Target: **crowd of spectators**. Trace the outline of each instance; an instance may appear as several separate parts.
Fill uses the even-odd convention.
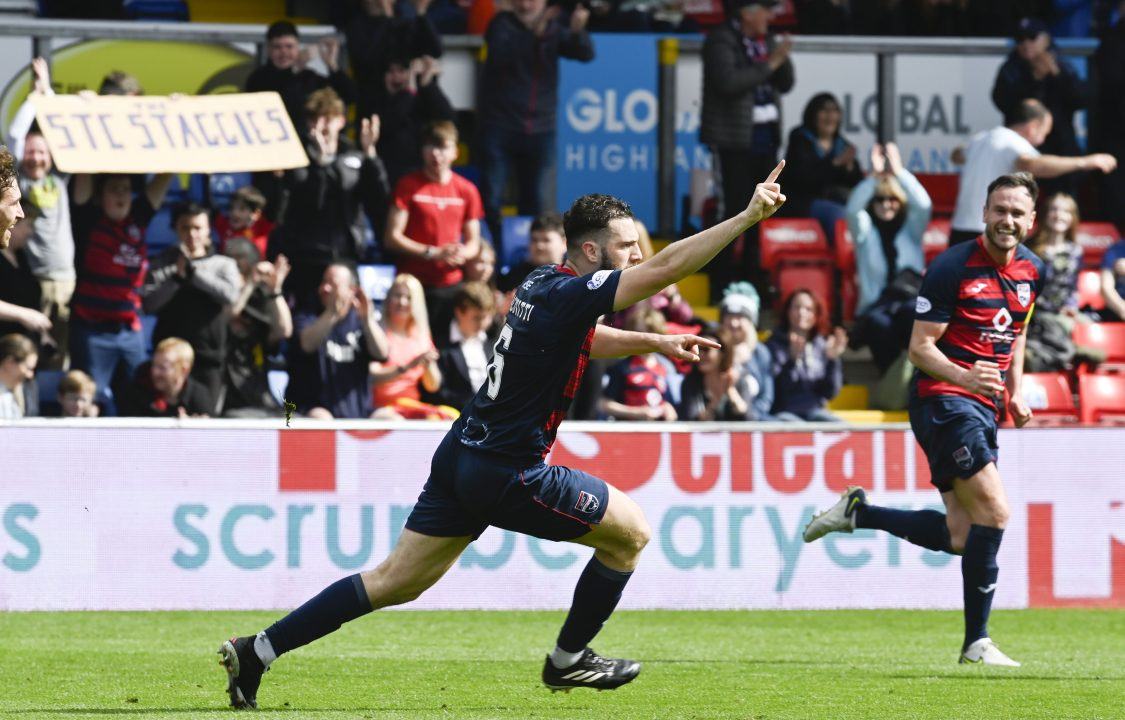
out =
[[[815,218],[830,241],[845,226],[855,249],[856,314],[847,331],[816,292],[801,287],[771,301],[753,233],[720,254],[709,270],[719,323],[704,322],[674,287],[604,322],[638,332],[694,331],[721,343],[688,366],[654,355],[592,362],[571,417],[628,420],[835,421],[826,405],[842,390],[845,349],[869,347],[880,378],[872,403],[887,410],[904,407],[911,369],[905,352],[924,266],[923,236],[934,215],[931,199],[892,143],[875,146],[867,159],[843,133],[841,102],[829,92],[813,94],[796,126],[783,126],[780,98],[797,84],[790,36],[770,31],[784,6],[790,29],[813,33],[969,34],[1002,27],[1015,41],[995,80],[991,100],[1005,117],[1002,126],[977,134],[960,154],[963,167],[950,243],[979,236],[984,187],[997,175],[1023,169],[1048,182],[1037,232],[1028,245],[1047,262],[1048,280],[1028,338],[1028,371],[1061,369],[1099,358],[1070,340],[1075,323],[1125,319],[1125,240],[1106,251],[1101,276],[1105,307],[1097,317],[1078,305],[1077,283],[1084,256],[1075,239],[1086,176],[1104,175],[1103,197],[1122,189],[1125,18],[1108,25],[1097,55],[1103,91],[1095,93],[1056,50],[1051,33],[1076,22],[1048,3],[976,2],[972,0],[728,0],[711,8],[727,19],[714,25],[681,2],[550,4],[545,0],[497,2],[487,17],[476,138],[461,138],[455,111],[440,86],[442,35],[465,10],[467,24],[477,2],[362,0],[333,18],[348,43],[331,38],[303,45],[297,26],[283,20],[268,27],[266,60],[248,79],[245,90],[279,92],[311,162],[303,169],[258,173],[220,209],[178,201],[167,216],[176,242],[150,257],[145,232],[165,203],[172,176],[66,175],[55,170],[48,145],[33,120],[35,97],[52,92],[46,62],[33,62],[35,88],[7,137],[19,166],[20,218],[0,256],[0,419],[35,415],[280,416],[289,404],[308,418],[449,419],[487,379],[495,344],[516,289],[531,268],[565,261],[564,219],[553,208],[559,58],[590,61],[596,52],[589,30],[697,30],[706,27],[700,137],[713,151],[722,214],[735,213],[785,149],[786,216]],[[519,214],[533,216],[525,258],[507,268],[486,236],[501,237],[501,208],[511,187]],[[368,298],[356,268],[374,260],[396,266],[386,298]],[[1097,105],[1103,121],[1086,154],[1075,139],[1074,112]],[[137,80],[116,72],[102,84],[102,94],[141,94]],[[480,186],[453,170],[464,148],[473,142]],[[51,398],[38,390],[36,369],[56,372]],[[283,394],[270,385],[274,368],[288,372]],[[652,243],[638,221],[647,258]],[[1029,7],[1054,23],[1025,17]]]

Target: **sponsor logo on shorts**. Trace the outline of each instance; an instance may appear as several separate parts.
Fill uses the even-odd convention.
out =
[[[613,270],[600,270],[592,274],[587,283],[588,290],[596,290],[603,285],[606,280],[611,274]]]
[[[967,446],[962,446],[953,453],[953,457],[959,467],[966,470],[971,467],[973,460],[972,454]]]
[[[579,512],[591,514],[599,509],[600,503],[597,497],[585,491],[580,491],[577,502],[573,508]]]

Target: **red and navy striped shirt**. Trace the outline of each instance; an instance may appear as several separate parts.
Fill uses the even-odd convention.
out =
[[[487,379],[452,427],[462,444],[511,457],[517,461],[537,462],[548,455],[559,427],[579,387],[589,359],[598,317],[612,311],[621,271],[601,270],[581,278],[562,266],[542,266],[532,271],[518,289],[495,347],[494,359],[488,368]]]
[[[78,279],[72,302],[72,310],[77,317],[91,323],[117,323],[136,330],[140,329],[141,290],[147,270],[148,262],[145,241],[145,229],[156,212],[142,193],[133,202],[130,214],[123,221],[112,221],[99,209],[89,208],[90,213],[96,213],[79,249]]]
[[[1013,343],[1022,332],[1044,283],[1045,268],[1043,262],[1022,244],[1007,265],[998,266],[984,248],[983,238],[959,244],[939,255],[927,270],[916,304],[915,320],[948,324],[936,346],[951,362],[968,369],[978,360],[996,362],[1003,377],[1011,364]],[[912,396],[919,399],[953,395],[975,399],[995,411],[998,407],[993,398],[974,394],[963,388],[915,371]]]

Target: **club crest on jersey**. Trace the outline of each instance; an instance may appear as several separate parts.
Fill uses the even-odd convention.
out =
[[[603,284],[613,271],[609,270],[600,270],[592,274],[587,283],[588,290],[597,290]]]
[[[585,491],[580,491],[577,501],[573,509],[583,513],[590,514],[598,510],[600,503],[597,497]]]
[[[1020,304],[1025,307],[1029,305],[1031,298],[1031,287],[1029,283],[1019,283],[1017,286],[1017,298]]]
[[[973,459],[971,451],[969,450],[967,446],[962,446],[953,453],[954,459],[960,468],[967,470],[971,467]]]

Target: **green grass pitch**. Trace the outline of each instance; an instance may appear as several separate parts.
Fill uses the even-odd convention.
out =
[[[835,720],[866,718],[988,718],[1125,718],[1125,612],[1084,610],[994,612],[991,630],[1003,649],[1025,665],[1017,670],[956,665],[961,613],[920,611],[715,612],[618,612],[593,646],[602,653],[637,658],[645,664],[638,681],[611,693],[581,690],[553,695],[539,684],[540,666],[563,618],[563,612],[380,612],[349,624],[334,635],[282,658],[263,679],[259,716],[279,718],[541,718],[545,720],[664,718],[831,718]],[[256,632],[277,617],[277,613],[0,613],[0,719],[117,718],[132,720],[231,717],[216,649],[227,634]]]

